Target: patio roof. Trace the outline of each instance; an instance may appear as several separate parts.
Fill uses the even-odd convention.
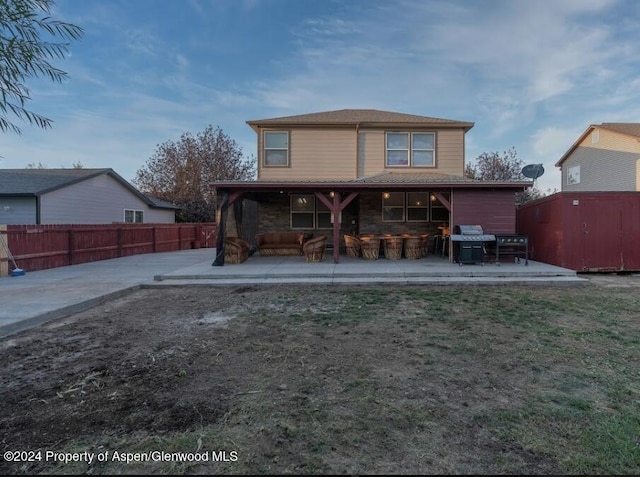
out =
[[[494,188],[521,189],[533,186],[533,181],[511,181],[507,182],[493,181],[483,181],[456,176],[427,172],[413,172],[409,173],[393,172],[382,172],[377,174],[352,180],[316,179],[307,181],[303,180],[283,180],[237,181],[215,181],[211,183],[214,188],[241,191],[299,190],[347,190],[351,191],[362,190],[402,189],[447,188],[474,188],[481,189]]]

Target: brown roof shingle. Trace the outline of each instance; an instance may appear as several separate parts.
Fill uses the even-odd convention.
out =
[[[451,127],[462,127],[467,131],[473,127],[475,123],[408,114],[370,109],[343,109],[341,110],[329,111],[282,117],[247,121],[250,126],[275,125],[371,125],[385,126],[392,125],[401,125]]]
[[[636,137],[640,137],[640,123],[603,123],[599,126],[606,129]]]

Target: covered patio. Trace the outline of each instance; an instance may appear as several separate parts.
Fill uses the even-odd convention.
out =
[[[306,235],[323,234],[328,235],[333,264],[340,264],[344,257],[344,235],[363,233],[378,235],[417,235],[430,234],[433,240],[438,229],[449,229],[454,223],[485,223],[490,233],[515,233],[515,193],[530,186],[531,182],[490,182],[432,173],[402,173],[388,172],[379,175],[348,181],[235,181],[214,183],[217,195],[217,229],[216,256],[212,266],[223,266],[227,235],[236,235],[239,221],[237,205],[244,199],[252,200],[258,204],[280,203],[281,213],[288,205],[287,198],[298,195],[313,198],[330,218],[329,228],[320,229],[315,222]],[[386,208],[380,203],[394,194],[404,197],[404,213],[420,212],[420,207],[406,205],[410,197],[424,195],[422,202],[437,202],[441,214],[435,222],[429,205],[429,217],[424,220],[409,220],[404,214],[401,220],[382,220]],[[276,217],[271,223],[263,222],[257,231],[262,232],[262,228],[273,229],[265,231],[305,230],[303,226],[294,228],[287,211],[286,217]],[[236,231],[228,234],[227,229],[230,209],[236,225]]]

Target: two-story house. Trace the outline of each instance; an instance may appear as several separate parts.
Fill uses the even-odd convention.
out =
[[[590,125],[555,165],[560,168],[562,177],[561,190],[565,192],[592,191],[640,191],[640,123],[604,123],[597,125]]]
[[[224,227],[228,206],[243,198],[257,202],[257,232],[302,230],[307,236],[325,234],[331,239],[334,263],[338,262],[344,233],[438,234],[441,228],[450,228],[457,224],[481,225],[485,233],[515,233],[515,193],[531,186],[530,182],[488,182],[465,178],[465,135],[475,124],[468,122],[375,110],[346,109],[293,116],[246,121],[257,135],[257,181],[222,181],[214,183],[218,196],[218,223]],[[219,233],[217,247],[219,251],[214,265],[223,265],[224,233]]]

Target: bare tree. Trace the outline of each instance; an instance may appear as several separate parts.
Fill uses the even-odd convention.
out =
[[[517,157],[517,153],[514,146],[501,154],[498,152],[483,153],[477,157],[474,164],[467,164],[465,168],[465,176],[474,179],[486,181],[497,181],[502,182],[527,180],[522,173],[524,162]],[[546,195],[534,185],[524,191],[516,193],[516,204],[521,204],[544,196]]]
[[[53,42],[49,39],[58,37],[64,40],[79,40],[83,33],[83,29],[75,25],[51,19],[49,13],[54,4],[53,0],[0,0],[0,130],[4,132],[11,130],[17,134],[21,134],[21,129],[6,117],[10,114],[44,129],[51,127],[52,120],[26,109],[26,103],[31,99],[29,90],[25,83],[28,77],[46,77],[55,82],[61,83],[66,77],[67,73],[53,66],[48,60],[64,58],[71,45],[67,42]]]
[[[132,182],[144,193],[173,203],[183,209],[177,215],[177,220],[183,222],[210,222],[215,220],[216,197],[211,182],[217,180],[248,180],[254,177],[255,169],[255,160],[245,159],[239,146],[218,127],[214,128],[210,125],[205,130],[194,137],[191,133],[184,133],[177,142],[168,141],[159,145],[154,154],[147,162],[145,166],[137,171],[135,178]]]

